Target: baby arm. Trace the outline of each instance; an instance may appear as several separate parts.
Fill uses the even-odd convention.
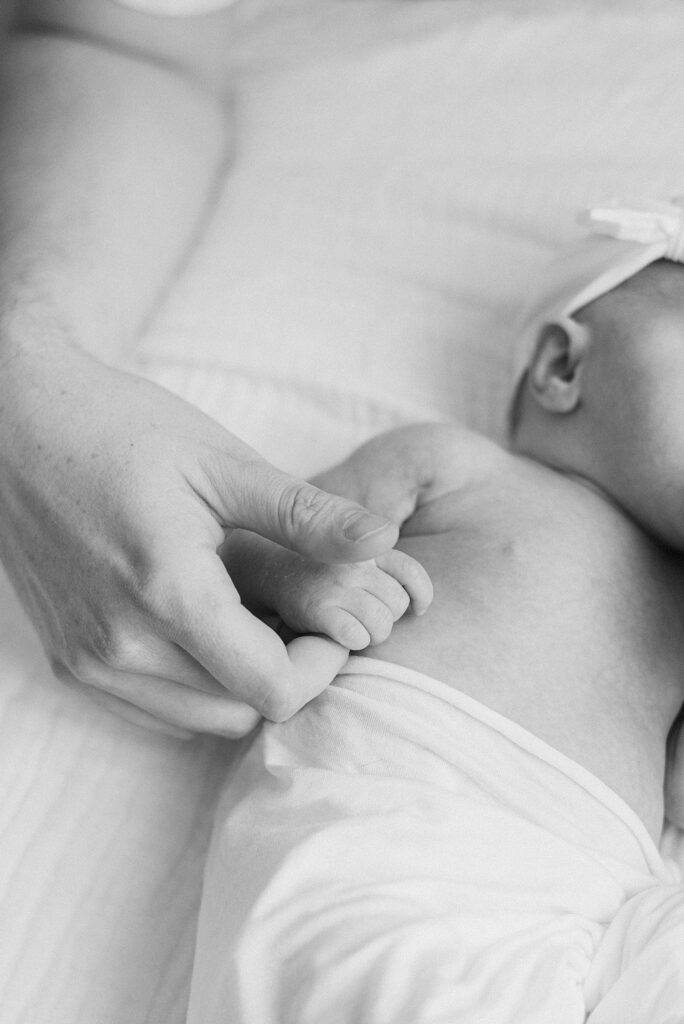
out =
[[[432,518],[435,503],[444,496],[473,485],[491,462],[492,454],[502,452],[493,442],[483,436],[452,423],[436,422],[404,426],[375,437],[356,450],[343,462],[319,475],[312,482],[330,492],[362,503],[376,513],[385,515],[400,525],[404,536],[419,532],[436,532],[434,522],[426,530],[426,517]]]

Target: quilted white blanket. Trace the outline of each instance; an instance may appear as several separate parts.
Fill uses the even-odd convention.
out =
[[[192,259],[131,365],[195,402],[285,468],[303,473],[318,469],[379,429],[417,417],[456,417],[495,436],[500,434],[513,320],[548,255],[572,236],[576,208],[611,194],[667,196],[684,192],[684,8],[675,0],[239,0],[226,50],[235,78],[236,155],[214,213]],[[231,755],[230,747],[201,739],[184,744],[135,729],[56,687],[30,628],[2,580],[0,634],[0,886],[2,894],[0,1005],[4,1024],[179,1024],[185,1019],[202,871],[217,788]],[[671,856],[681,851],[681,837],[671,831],[664,840]]]

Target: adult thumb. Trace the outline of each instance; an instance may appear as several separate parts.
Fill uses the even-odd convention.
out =
[[[347,562],[365,560],[379,556],[393,547],[399,536],[399,527],[386,517],[373,514],[359,504],[329,493],[307,482],[291,477],[263,461],[238,464],[235,469],[241,478],[232,485],[231,521],[228,525],[250,530],[321,562]]]

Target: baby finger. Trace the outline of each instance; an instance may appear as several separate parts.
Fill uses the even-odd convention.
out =
[[[409,596],[414,614],[423,615],[433,601],[433,588],[429,575],[422,565],[409,555],[397,549],[394,549],[375,559],[378,567],[391,576],[405,589]]]
[[[370,645],[377,645],[388,638],[394,625],[394,615],[384,602],[365,590],[360,590],[350,594],[345,603],[345,607],[363,626],[370,636]]]
[[[364,649],[370,645],[371,637],[369,632],[361,621],[351,612],[337,606],[326,606],[319,611],[317,627],[319,631],[349,650],[355,651]]]
[[[410,602],[410,595],[400,582],[392,575],[386,572],[378,566],[374,564],[372,574],[362,585],[364,591],[384,604],[392,615],[394,621],[400,619],[406,611]]]

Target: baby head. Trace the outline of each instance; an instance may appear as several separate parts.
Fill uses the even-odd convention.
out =
[[[609,230],[612,237],[591,237],[553,266],[552,279],[556,282],[528,318],[522,336],[511,416],[511,447],[516,451],[586,481],[605,492],[655,536],[684,549],[684,264],[684,207],[656,204],[647,208],[625,210],[616,206],[588,215],[601,218],[601,230]]]

